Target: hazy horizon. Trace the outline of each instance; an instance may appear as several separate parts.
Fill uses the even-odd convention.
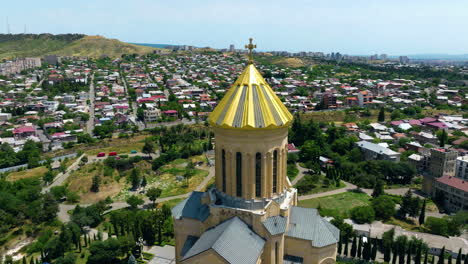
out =
[[[167,44],[178,45],[184,44],[202,47],[228,48],[231,43],[237,48],[243,48],[249,37],[253,37],[259,50],[268,51],[272,50],[334,52],[353,55],[387,54],[391,56],[402,55],[436,54],[445,55],[468,55],[468,41],[466,11],[468,7],[468,1],[450,0],[443,2],[432,0],[414,0],[410,2],[399,0],[388,1],[358,0],[354,1],[336,0],[332,1],[318,0],[311,3],[305,0],[279,1],[269,1],[261,0],[253,2],[243,0],[228,2],[209,0],[198,2],[183,0],[177,2],[142,0],[125,1],[119,0],[104,0],[73,2],[50,0],[46,2],[27,0],[18,2],[7,2],[2,5],[6,11],[0,18],[0,33],[7,33],[7,16],[11,33],[23,33],[26,25],[26,33],[81,33],[89,35],[99,35],[133,43]]]

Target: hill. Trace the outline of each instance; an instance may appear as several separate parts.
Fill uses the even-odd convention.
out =
[[[88,36],[80,34],[64,34],[60,35],[44,34],[19,34],[15,35],[9,34],[0,34],[0,59],[8,59],[16,57],[39,57],[52,54],[64,56],[81,56],[98,57],[102,55],[106,55],[110,57],[119,57],[123,54],[130,54],[134,53],[139,54],[149,53],[157,49],[156,48],[148,47],[125,43],[115,39],[109,39],[99,36]]]

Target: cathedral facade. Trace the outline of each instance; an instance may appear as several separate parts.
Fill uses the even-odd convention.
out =
[[[335,263],[339,230],[321,217],[316,209],[297,207],[297,191],[292,186],[286,174],[287,168],[287,143],[288,129],[292,121],[293,117],[255,67],[253,63],[251,51],[255,46],[251,43],[245,47],[250,48],[250,57],[248,65],[210,115],[209,120],[215,135],[215,187],[205,192],[194,192],[173,209],[176,250],[176,262],[185,264],[193,263],[284,264],[301,263],[324,264]]]

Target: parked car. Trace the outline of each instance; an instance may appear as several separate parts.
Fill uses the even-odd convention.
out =
[[[131,154],[135,154],[139,152],[136,150],[131,150],[130,154],[131,152]]]
[[[117,156],[117,152],[110,152],[109,151],[108,156]]]
[[[105,155],[105,153],[103,152],[101,152],[97,154],[97,157],[104,157]]]

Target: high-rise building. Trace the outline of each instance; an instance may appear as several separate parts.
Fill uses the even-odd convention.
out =
[[[229,47],[229,51],[231,52],[235,52],[235,48],[234,44],[231,44]]]
[[[399,58],[399,62],[402,64],[408,64],[409,62],[409,58],[406,56],[400,56]]]
[[[195,192],[173,209],[176,256],[176,263],[224,263],[253,264],[264,263],[268,264],[301,263],[324,264],[335,263],[339,230],[321,217],[316,209],[312,209],[297,207],[297,190],[293,188],[286,175],[288,144],[288,129],[292,122],[293,117],[253,64],[251,51],[254,46],[252,43],[246,46],[250,49],[250,60],[247,66],[208,118],[215,135],[215,186],[205,192]]]
[[[427,193],[432,193],[433,189],[434,181],[438,178],[444,176],[448,176],[452,177],[455,176],[455,172],[456,160],[458,156],[458,152],[452,150],[441,148],[435,148],[430,150],[429,165],[429,175],[425,175],[422,186],[422,190]]]

